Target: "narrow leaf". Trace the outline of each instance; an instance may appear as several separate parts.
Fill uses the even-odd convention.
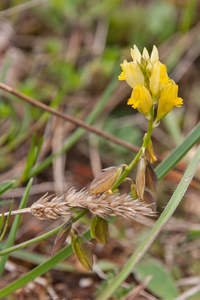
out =
[[[12,200],[11,204],[8,216],[6,222],[4,229],[0,237],[0,244],[1,242],[2,241],[4,237],[8,226],[9,220],[11,213],[13,205],[13,201]],[[2,216],[4,216],[3,214]],[[1,229],[0,231],[1,233]]]
[[[17,215],[15,218],[7,240],[5,248],[11,247],[13,245],[16,234],[20,223],[21,217],[21,215]],[[25,191],[23,197],[19,206],[19,209],[25,208],[28,197],[32,183],[32,181],[34,180],[30,179],[29,183],[28,183]],[[4,266],[7,260],[8,256],[9,255],[4,255],[6,256],[2,257],[0,264],[0,276],[2,275],[4,268]]]
[[[7,180],[9,181],[2,182],[0,185],[0,195],[1,195],[6,191],[11,188],[15,181],[16,180]]]

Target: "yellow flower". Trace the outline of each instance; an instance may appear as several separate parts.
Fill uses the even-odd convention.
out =
[[[166,84],[162,93],[159,99],[158,105],[157,116],[155,122],[156,122],[161,119],[163,119],[174,107],[175,106],[180,107],[183,102],[182,98],[177,97],[178,91],[178,87],[172,79],[169,84]]]
[[[160,63],[157,61],[158,62],[154,63],[151,73],[151,75],[149,79],[150,85],[150,89],[153,96],[154,94],[154,96],[158,94],[160,89]]]
[[[150,110],[153,104],[152,102],[152,98],[149,91],[148,90],[144,85],[140,84],[135,87],[132,93],[131,97],[128,101],[127,105],[132,105],[133,108],[136,108],[149,119],[150,119]]]
[[[127,84],[132,88],[134,89],[136,85],[140,84],[144,84],[144,77],[142,72],[140,68],[137,63],[133,61],[134,62],[129,62],[129,64],[126,60],[121,64],[122,70],[122,72],[118,78],[120,80],[126,80]]]
[[[167,70],[166,66],[158,61],[155,63],[154,63],[151,71],[151,75],[149,79],[150,85],[150,89],[153,96],[157,96],[158,97],[160,91],[162,86],[163,86],[168,83],[169,83],[170,80],[168,76],[167,75]],[[156,103],[155,101],[154,105]]]

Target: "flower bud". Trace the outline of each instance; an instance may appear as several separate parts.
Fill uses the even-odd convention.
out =
[[[140,157],[137,167],[136,182],[136,192],[139,198],[143,198],[144,191],[145,187],[145,177],[146,163],[146,159],[143,153]]]
[[[134,199],[137,199],[138,197],[136,190],[136,186],[133,182],[131,185],[131,192]]]
[[[90,229],[92,237],[96,239],[99,243],[106,244],[107,244],[108,240],[108,236],[109,234],[108,229],[108,225],[107,221],[103,219],[98,216],[94,216],[93,214],[92,221]]]
[[[72,240],[71,242],[73,250],[78,259],[83,266],[84,267],[88,270],[92,270],[93,262],[93,256],[91,250],[83,237],[79,235],[75,232],[76,233],[72,236]]]
[[[120,176],[122,172],[122,169],[124,165],[120,165],[116,167],[110,167],[103,170],[102,171],[92,182],[88,191],[93,195],[98,195],[103,193],[111,189]]]
[[[148,144],[146,150],[146,154],[145,152],[146,156],[148,162],[149,161],[151,164],[155,161],[157,161],[157,159],[154,154],[153,144],[152,143],[151,138]]]
[[[52,257],[57,253],[58,253],[68,236],[70,232],[72,225],[73,221],[73,217],[69,219],[67,223],[65,223],[57,235],[57,236],[54,242],[53,248],[51,253],[51,257]]]
[[[151,208],[153,212],[156,212],[156,203],[155,199],[151,193],[149,191],[145,190],[144,193],[143,198],[144,202],[146,202]]]
[[[156,187],[158,183],[157,175],[156,174],[154,170],[152,165],[147,161],[146,169],[145,174],[145,187],[149,189],[150,191],[155,192],[156,192]]]

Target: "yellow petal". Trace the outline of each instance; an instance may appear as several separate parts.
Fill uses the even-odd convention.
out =
[[[159,59],[159,55],[157,47],[154,45],[153,48],[150,59],[153,66]]]
[[[157,114],[156,121],[160,120],[158,119],[163,119],[173,108],[175,106],[181,107],[180,106],[182,103],[182,99],[178,97],[177,96],[178,91],[178,87],[172,79],[169,84],[167,84],[163,91],[159,100]]]
[[[146,61],[149,59],[149,54],[146,48],[144,47],[143,51],[142,56]]]
[[[160,63],[157,61],[153,66],[150,79],[149,78],[150,82],[150,89],[151,91],[154,96],[157,94],[158,94],[160,87]]]
[[[131,49],[131,53],[132,59],[140,63],[141,61],[141,54],[139,50],[135,44],[133,47],[133,49]]]
[[[136,62],[129,62],[129,63],[125,60],[121,66],[124,74],[123,74],[127,83],[130,87],[134,89],[136,85],[145,83],[144,82],[144,76],[140,68]]]
[[[125,77],[123,70],[120,75],[118,77],[119,80],[126,80]]]

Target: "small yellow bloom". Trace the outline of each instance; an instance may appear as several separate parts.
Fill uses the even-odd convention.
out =
[[[141,63],[141,54],[139,50],[135,44],[133,47],[133,49],[131,49],[131,54],[133,61],[135,61],[139,63]]]
[[[162,93],[159,99],[158,106],[156,121],[156,122],[159,120],[164,118],[174,107],[175,106],[180,107],[183,102],[183,101],[181,98],[177,97],[178,91],[178,87],[172,79],[169,84],[166,84]]]
[[[126,80],[127,84],[132,88],[134,89],[136,85],[140,84],[144,84],[144,76],[140,68],[137,63],[133,61],[134,62],[127,62],[126,60],[121,64],[122,70],[122,72],[118,78],[120,80]]]
[[[161,70],[160,66],[161,64],[157,61],[158,62],[154,63],[151,73],[151,75],[149,79],[150,83],[150,89],[153,96],[154,94],[154,96],[158,94],[160,89],[160,68]]]
[[[132,106],[134,109],[136,108],[149,119],[150,117],[150,110],[153,104],[152,102],[152,98],[149,91],[148,90],[144,85],[140,84],[135,87],[133,91],[130,99],[129,99],[127,104]]]
[[[153,66],[158,60],[159,62],[159,55],[157,47],[154,45],[153,48],[151,55],[150,60]]]

